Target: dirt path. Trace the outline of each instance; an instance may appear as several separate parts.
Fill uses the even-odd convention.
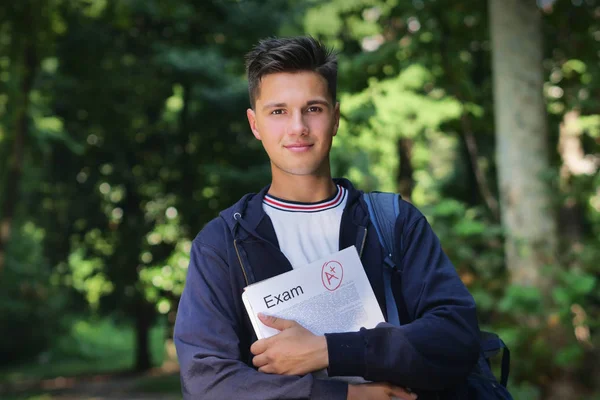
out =
[[[80,383],[71,388],[54,393],[50,392],[53,400],[150,400],[177,400],[182,399],[180,395],[165,393],[158,394],[156,393],[148,393],[140,392],[138,386],[139,378],[119,378],[98,382],[88,382]]]
[[[4,398],[24,400],[32,398],[47,400],[115,400],[119,399],[126,400],[180,400],[181,396],[179,391],[178,374],[177,369],[167,369],[163,367],[144,374],[133,374],[129,373],[74,377],[63,377],[38,381],[29,381],[17,383],[8,387],[0,387],[0,398]]]

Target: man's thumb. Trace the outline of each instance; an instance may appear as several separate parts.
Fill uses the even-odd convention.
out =
[[[280,318],[273,316],[266,315],[262,313],[259,313],[258,316],[262,323],[267,326],[281,331],[293,326],[293,321]]]

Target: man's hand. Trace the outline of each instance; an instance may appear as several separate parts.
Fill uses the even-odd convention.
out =
[[[417,399],[417,395],[409,392],[407,390],[400,387],[385,383],[367,383],[369,384],[353,385],[349,385],[348,389],[347,400],[391,400],[389,399],[413,400]]]
[[[262,372],[271,374],[288,375],[304,375],[308,373],[326,368],[329,364],[326,337],[314,335],[295,321],[259,314],[259,318],[262,323],[281,332],[269,338],[259,340],[252,345],[250,349],[254,355],[253,364]]]

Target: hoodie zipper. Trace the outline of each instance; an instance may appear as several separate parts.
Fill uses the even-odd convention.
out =
[[[367,229],[368,228],[364,227],[363,239],[362,240],[361,246],[359,252],[359,257],[362,261],[362,256],[364,248],[366,241],[367,233]]]
[[[237,244],[237,239],[234,239],[234,247],[242,270],[246,284],[247,287],[249,284],[249,282],[245,268],[241,258]]]

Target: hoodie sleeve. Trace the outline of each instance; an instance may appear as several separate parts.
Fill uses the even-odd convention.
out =
[[[399,327],[384,323],[373,329],[363,329],[358,332],[326,334],[330,362],[329,369],[330,376],[361,376],[368,380],[390,382],[401,386],[424,390],[441,390],[449,388],[463,381],[475,365],[479,354],[479,331],[474,300],[460,279],[454,267],[442,249],[439,241],[424,216],[413,205],[403,202],[400,212],[406,212],[405,224],[396,224],[396,237],[402,239],[403,258],[402,293],[409,313],[413,322]]]
[[[314,379],[312,375],[300,376],[284,376],[261,373],[241,361],[240,342],[238,335],[242,330],[240,326],[240,319],[235,310],[228,266],[212,247],[201,244],[197,237],[193,244],[185,287],[180,300],[174,334],[174,339],[179,360],[183,399],[249,399],[263,400],[278,399],[314,399],[345,400],[347,396],[347,383]]]

